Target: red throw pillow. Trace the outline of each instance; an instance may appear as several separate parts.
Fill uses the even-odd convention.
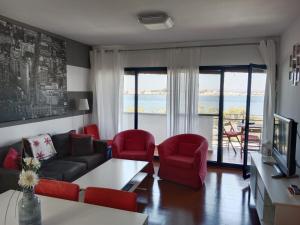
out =
[[[19,153],[14,148],[10,148],[7,154],[6,155],[6,156],[3,163],[3,168],[8,169],[15,170],[19,170],[20,168],[20,160]]]

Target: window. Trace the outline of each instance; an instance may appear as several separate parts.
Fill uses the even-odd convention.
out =
[[[162,141],[166,138],[167,128],[166,122],[167,100],[167,68],[126,68],[124,77],[123,100],[122,127],[123,130],[128,129],[143,129],[149,131],[155,136],[156,142]]]

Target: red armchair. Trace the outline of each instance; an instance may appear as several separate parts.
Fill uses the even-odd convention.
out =
[[[158,175],[163,179],[169,180],[195,188],[199,188],[204,182],[207,171],[207,159],[208,145],[207,140],[203,137],[199,135],[193,134],[181,134],[169,138],[162,143],[158,146],[158,150],[160,158],[160,167]]]
[[[142,130],[136,130],[128,130],[118,133],[114,138],[112,144],[112,157],[115,158],[135,160],[148,161],[149,163],[147,167],[146,167],[144,171],[150,174],[154,174],[153,162],[152,164],[153,159],[155,144],[153,135],[146,131]]]
[[[90,135],[94,138],[93,139],[97,140],[101,140],[100,134],[98,128],[99,127],[95,124],[91,124],[86,126],[83,128],[83,133],[86,134]],[[112,142],[112,140],[106,140],[108,146],[111,146]]]

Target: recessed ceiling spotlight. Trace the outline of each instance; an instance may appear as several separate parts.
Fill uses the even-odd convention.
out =
[[[170,16],[164,12],[148,12],[146,13],[142,13],[138,14],[138,19],[139,23],[143,24],[147,29],[152,30],[158,30],[169,29],[173,27],[174,26],[174,22]]]

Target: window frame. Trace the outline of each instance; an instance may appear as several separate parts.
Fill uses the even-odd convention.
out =
[[[135,83],[134,106],[134,129],[138,129],[138,98],[139,100],[138,91],[138,79],[139,73],[159,74],[167,74],[168,72],[167,67],[125,67],[124,70],[124,75],[131,75],[135,76]]]

